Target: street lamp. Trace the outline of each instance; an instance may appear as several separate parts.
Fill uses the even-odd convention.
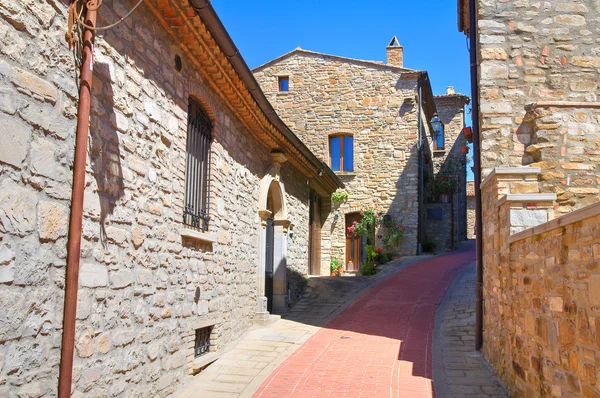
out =
[[[436,112],[432,118],[430,122],[433,131],[434,139],[434,149],[443,149],[444,147],[443,126],[442,122]]]
[[[440,119],[437,114],[438,113],[435,113],[432,118],[430,122],[431,125],[433,130],[434,136],[437,138],[441,130],[442,123]]]

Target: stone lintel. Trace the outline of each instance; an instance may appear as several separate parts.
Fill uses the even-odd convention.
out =
[[[508,202],[534,203],[547,202],[551,205],[556,200],[557,196],[555,193],[529,193],[525,194],[507,194],[501,197],[498,202],[498,207]]]
[[[541,172],[541,168],[537,167],[527,167],[498,167],[494,168],[488,176],[481,182],[480,186],[483,188],[484,186],[495,178],[499,178],[500,175],[504,177],[512,175],[517,176],[521,176],[536,175]]]
[[[533,236],[542,234],[551,230],[564,227],[571,224],[576,223],[589,218],[600,215],[600,202],[585,207],[562,216],[554,219],[547,222],[511,235],[508,239],[508,244],[513,243]]]

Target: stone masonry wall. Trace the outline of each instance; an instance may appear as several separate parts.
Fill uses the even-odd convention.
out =
[[[472,240],[475,236],[475,231],[476,217],[475,208],[476,206],[474,192],[474,181],[467,181],[467,206],[466,210],[467,218],[467,238]]]
[[[600,115],[600,106],[597,102],[600,58],[598,48],[600,5],[597,1],[585,0],[530,2],[512,0],[500,2],[479,1],[479,20],[480,100],[482,144],[482,165],[484,177],[494,166],[511,166],[530,165],[542,167],[542,190],[559,194],[559,213],[565,213],[597,201],[599,197],[597,171],[600,149],[598,122]],[[562,106],[541,106],[535,110],[528,110],[528,104],[545,101],[563,101]],[[576,102],[588,103],[585,107]]]
[[[572,396],[599,397],[598,380],[600,336],[600,276],[596,265],[600,257],[600,205],[596,204],[546,223],[542,222],[553,217],[553,203],[542,203],[530,197],[523,203],[498,201],[498,194],[508,193],[523,183],[537,185],[535,173],[521,181],[513,177],[495,179],[484,186],[484,252],[486,268],[484,275],[484,353],[511,391],[511,396],[553,397]],[[536,225],[534,230],[525,224]]]
[[[416,253],[418,217],[417,189],[418,185],[418,163],[416,153],[417,127],[417,105],[415,101],[416,80],[400,80],[401,70],[388,67],[351,62],[341,62],[336,58],[304,53],[297,53],[255,71],[256,78],[280,116],[314,153],[324,161],[328,162],[328,138],[330,134],[349,133],[354,135],[354,173],[338,173],[345,184],[349,197],[345,203],[334,205],[334,209],[323,225],[323,236],[324,246],[331,246],[331,257],[345,259],[345,214],[372,208],[392,216],[405,226],[406,232],[397,254],[407,255]],[[278,76],[289,76],[289,92],[278,92]],[[323,262],[321,274],[329,274],[328,264]],[[334,222],[335,213],[340,218]]]
[[[252,322],[256,295],[259,230],[258,205],[259,183],[269,165],[268,152],[236,119],[170,37],[159,28],[160,24],[142,7],[121,25],[100,35],[96,43],[88,167],[86,181],[74,372],[74,396],[167,396],[188,371],[190,338],[196,325],[213,321],[213,349],[219,349],[246,330]],[[0,198],[0,396],[56,396],[62,323],[64,279],[77,98],[73,60],[64,40],[66,7],[63,2],[25,2],[10,0],[0,3],[0,123]],[[184,187],[187,109],[189,95],[200,100],[214,122],[209,234],[218,240],[211,246],[180,238]],[[308,190],[305,177],[286,167],[282,180],[287,185],[288,217],[296,225],[289,247],[288,265],[296,274],[305,275],[308,214]],[[120,2],[105,0],[100,10],[99,25],[116,20],[128,8]],[[177,53],[183,59],[182,73],[175,72],[173,59]],[[199,303],[193,301],[197,285],[201,290]]]
[[[433,169],[436,176],[449,176],[457,180],[457,187],[452,199],[454,204],[452,216],[455,222],[441,225],[442,228],[454,228],[453,235],[453,242],[457,243],[466,239],[466,155],[462,153],[462,147],[466,142],[462,130],[465,124],[464,113],[464,107],[469,99],[459,94],[448,94],[435,97],[438,116],[444,124],[444,137],[445,145],[444,150],[433,150]],[[447,231],[441,231],[435,228],[428,228],[431,232],[427,236],[438,240],[444,237],[432,237],[431,233],[436,234],[447,235]],[[451,246],[447,246],[449,251]],[[438,199],[431,197],[432,200]]]

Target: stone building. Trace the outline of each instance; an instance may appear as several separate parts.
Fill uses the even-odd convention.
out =
[[[597,102],[600,59],[597,55],[597,31],[598,3],[591,1],[570,1],[533,3],[514,1],[491,5],[480,3],[479,27],[479,81],[482,146],[482,170],[485,177],[494,167],[521,166],[541,167],[541,188],[543,192],[552,192],[558,195],[558,214],[564,214],[598,201],[600,180],[597,176],[600,157],[600,133],[598,126],[600,107]],[[468,21],[462,16],[462,30],[468,30]],[[467,15],[463,4],[463,15]]]
[[[298,48],[257,68],[253,71],[263,90],[278,113],[316,155],[332,168],[346,185],[347,199],[332,204],[334,210],[329,217],[321,220],[324,249],[330,249],[331,256],[345,262],[347,271],[358,271],[359,262],[364,261],[365,241],[347,235],[347,228],[360,219],[362,210],[372,209],[383,214],[389,222],[400,223],[406,231],[398,246],[387,249],[396,255],[414,255],[425,240],[426,204],[428,196],[424,183],[425,169],[433,177],[432,151],[437,149],[430,123],[436,112],[437,99],[433,95],[427,72],[405,68],[403,48],[394,37],[387,48],[387,63],[354,59],[319,53]],[[441,99],[446,127],[446,145],[433,155],[439,163],[444,163],[462,129],[463,114],[457,107],[466,97],[452,96]],[[321,265],[322,270],[328,269],[330,259],[324,250]],[[446,230],[450,224],[447,218],[442,223]],[[422,137],[422,147],[419,152],[419,137]],[[455,218],[464,219],[464,212]],[[464,155],[461,161],[464,175]],[[449,212],[439,217],[451,217]],[[463,226],[459,234],[465,234]]]
[[[483,245],[483,352],[515,396],[599,396],[600,342],[600,291],[598,214],[600,134],[598,127],[600,111],[598,80],[600,60],[598,48],[600,6],[597,1],[569,0],[538,2],[509,1],[501,2],[475,1],[477,24],[475,52],[479,66],[476,77],[480,123],[482,211]],[[469,1],[460,1],[459,6],[459,30],[471,33]]]
[[[311,259],[308,248],[317,251],[321,240],[309,231],[312,218],[327,217],[326,199],[343,183],[276,117],[240,56],[210,5],[199,2],[147,0],[122,24],[98,34],[94,49],[93,85],[85,193],[72,389],[74,396],[166,396],[175,389],[179,380],[215,359],[221,349],[269,311],[280,311],[297,297],[304,285]],[[64,38],[67,28],[67,8],[63,1],[31,2],[7,0],[0,5],[0,185],[0,397],[56,397],[59,372],[73,156],[78,99],[75,63]],[[97,13],[100,27],[124,17],[131,2],[104,1]]]

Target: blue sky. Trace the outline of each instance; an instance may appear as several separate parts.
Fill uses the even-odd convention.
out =
[[[375,0],[368,1],[342,0],[303,1],[275,0],[246,1],[238,0],[213,0],[212,3],[222,21],[250,68],[254,68],[298,47],[309,50],[360,59],[385,61],[385,48],[395,34],[404,49],[404,67],[428,71],[435,94],[445,94],[447,86],[454,86],[456,91],[470,96],[469,61],[466,37],[457,29],[456,0],[442,0],[411,2],[404,0],[389,1]]]

